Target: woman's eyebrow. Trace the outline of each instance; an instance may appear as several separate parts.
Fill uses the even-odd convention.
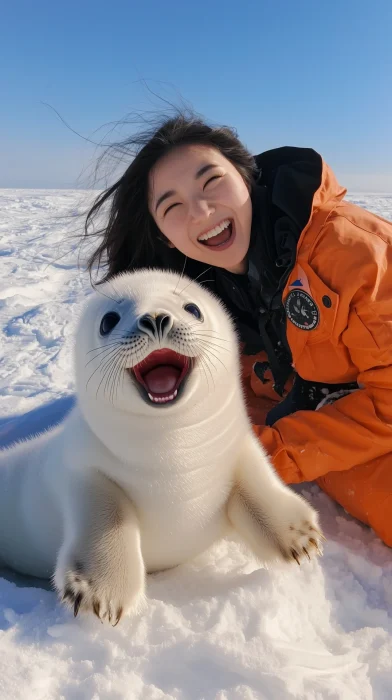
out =
[[[158,200],[155,207],[155,212],[156,212],[160,204],[168,198],[174,195],[175,193],[174,189],[169,191],[165,192]]]
[[[200,178],[204,173],[213,168],[218,167],[216,164],[208,164],[203,166],[197,171],[195,178],[196,179]]]

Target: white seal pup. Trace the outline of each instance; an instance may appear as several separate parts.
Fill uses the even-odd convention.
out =
[[[60,427],[0,452],[0,561],[20,572],[52,580],[62,599],[72,606],[75,615],[84,608],[116,625],[123,613],[133,612],[144,600],[146,573],[176,566],[200,553],[234,527],[261,562],[297,560],[318,550],[321,533],[315,510],[280,481],[252,430],[242,394],[238,345],[234,327],[221,302],[201,286],[175,274],[154,270],[144,270],[118,276],[90,296],[81,316],[75,340],[76,405]]]

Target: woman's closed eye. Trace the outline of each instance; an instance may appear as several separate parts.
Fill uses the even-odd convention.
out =
[[[163,216],[166,216],[167,213],[175,207],[179,206],[180,204],[180,202],[176,203],[174,203],[169,206],[164,212]]]
[[[203,190],[213,181],[221,179],[224,176],[220,174],[210,177],[203,186]]]

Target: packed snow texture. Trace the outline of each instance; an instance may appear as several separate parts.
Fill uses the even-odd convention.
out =
[[[236,539],[221,541],[195,561],[148,578],[148,606],[136,619],[125,619],[115,628],[101,624],[95,617],[74,618],[61,606],[47,583],[27,579],[2,570],[0,581],[0,700],[155,700],[174,698],[188,700],[285,700],[292,697],[304,700],[389,700],[392,696],[392,552],[367,528],[350,517],[314,485],[304,484],[299,490],[318,508],[327,539],[323,557],[311,563],[262,570]],[[82,215],[93,193],[68,191],[1,190],[0,195],[0,319],[2,351],[0,358],[0,442],[1,446],[59,420],[72,405],[73,382],[71,360],[73,328],[80,304],[90,291],[88,275],[78,270],[78,235],[83,223]],[[392,220],[392,195],[351,195],[348,199]]]

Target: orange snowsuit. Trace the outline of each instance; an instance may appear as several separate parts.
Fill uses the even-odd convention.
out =
[[[323,162],[321,185],[314,195],[311,216],[299,239],[296,264],[287,281],[282,298],[288,312],[298,290],[294,283],[300,284],[316,316],[316,328],[304,330],[287,317],[286,328],[295,370],[302,379],[330,383],[358,382],[359,389],[315,411],[299,411],[281,418],[271,427],[264,426],[266,413],[279,398],[272,389],[272,383],[262,384],[252,369],[253,364],[266,356],[243,356],[243,378],[254,430],[272,459],[276,469],[286,484],[316,480],[322,489],[354,516],[372,527],[388,546],[392,546],[392,223],[343,200],[346,190],[340,187],[328,166]]]

